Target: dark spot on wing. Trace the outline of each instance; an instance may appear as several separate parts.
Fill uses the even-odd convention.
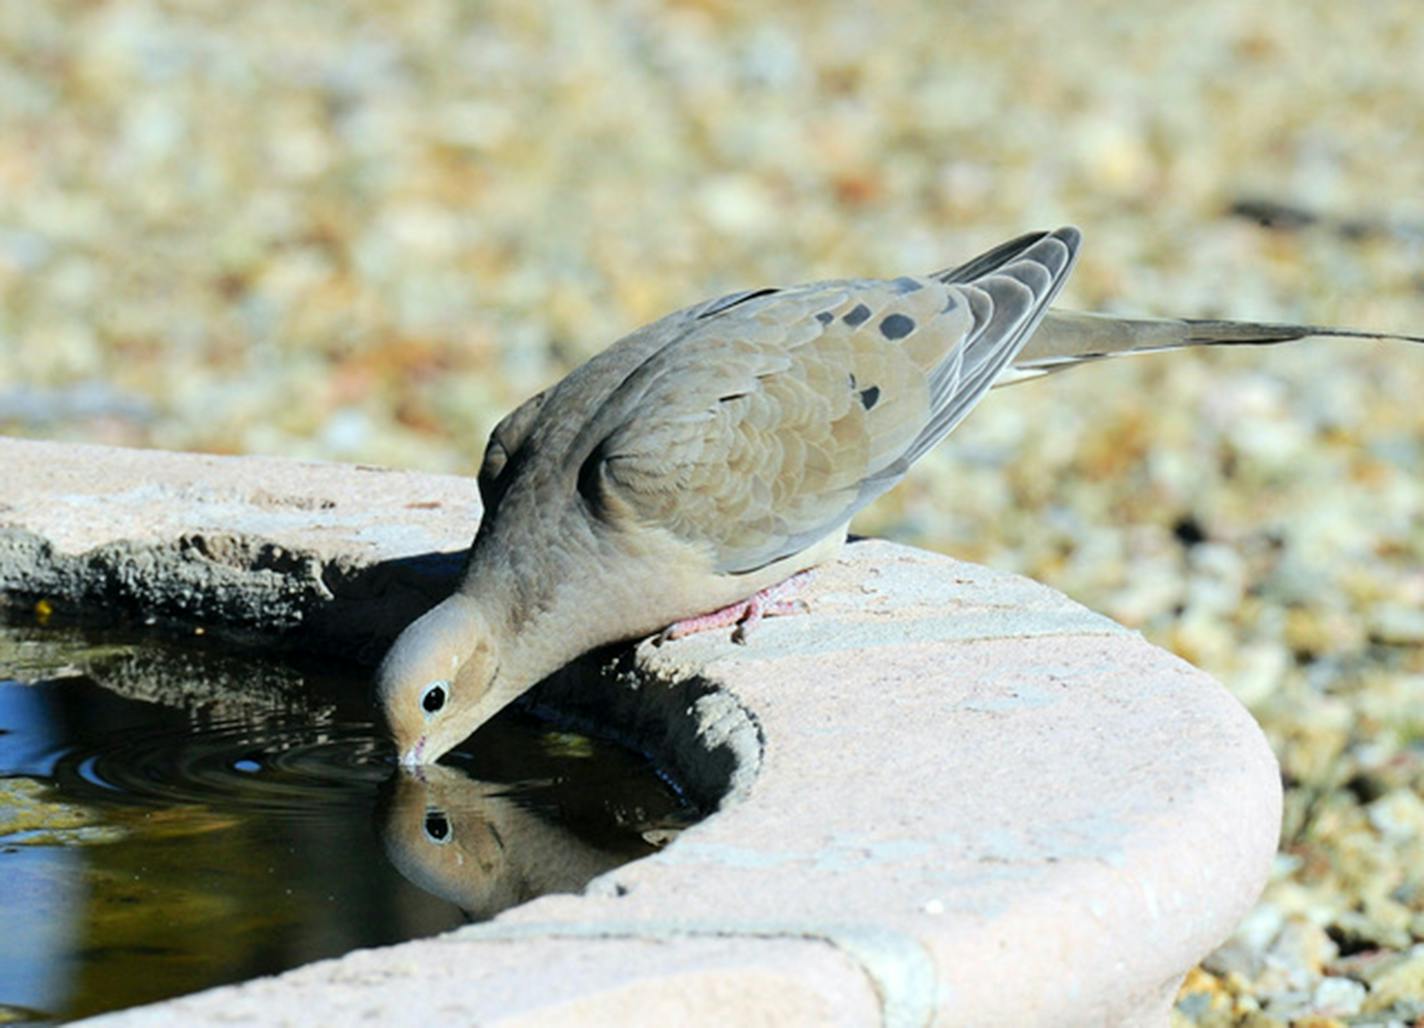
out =
[[[823,325],[829,325],[834,319],[833,313],[829,311],[823,311],[816,314],[816,319]]]
[[[857,386],[857,381],[856,377],[853,372],[848,374],[849,385],[852,390],[855,390]]]
[[[869,410],[874,407],[878,400],[881,392],[878,386],[872,386],[860,391],[860,400],[865,410]]]
[[[897,340],[905,337],[915,329],[915,320],[903,314],[893,313],[885,317],[880,323],[880,331],[885,338],[891,340]]]
[[[871,316],[871,311],[864,303],[860,303],[841,318],[844,323],[853,328],[857,327],[867,321]]]
[[[900,294],[906,294],[917,291],[923,288],[923,284],[912,277],[908,276],[902,276],[893,280],[890,284],[895,291]]]

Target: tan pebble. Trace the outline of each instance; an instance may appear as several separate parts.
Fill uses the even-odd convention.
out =
[[[1392,645],[1408,645],[1424,642],[1424,609],[1397,603],[1380,603],[1371,608],[1368,617],[1370,635],[1381,642]]]
[[[1424,835],[1424,800],[1410,788],[1399,788],[1370,803],[1367,810],[1370,823],[1388,839],[1402,841],[1418,838]]]
[[[1178,990],[1177,999],[1178,1004],[1190,996],[1201,994],[1209,996],[1209,1009],[1214,1012],[1228,1012],[1232,1006],[1230,996],[1217,977],[1197,966],[1189,972]]]
[[[1368,1013],[1382,1011],[1403,1000],[1417,1000],[1424,995],[1424,943],[1415,946],[1397,962],[1380,970],[1369,978],[1370,992],[1363,1005],[1363,1010]]]
[[[1338,955],[1338,947],[1321,926],[1302,918],[1294,917],[1288,919],[1268,954],[1268,960],[1274,959],[1282,967],[1296,969],[1291,974],[1292,979],[1298,981],[1299,988],[1307,985],[1304,975],[1316,976],[1321,974],[1325,965]]]

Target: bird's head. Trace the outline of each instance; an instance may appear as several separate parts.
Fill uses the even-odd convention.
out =
[[[494,692],[499,666],[497,645],[475,603],[463,594],[454,594],[408,626],[396,640],[376,673],[376,698],[396,744],[402,765],[430,764],[467,737],[505,704]]]

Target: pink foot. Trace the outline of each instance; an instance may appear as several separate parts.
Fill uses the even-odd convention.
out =
[[[782,582],[765,589],[744,600],[706,614],[678,621],[664,629],[656,638],[657,645],[700,632],[735,625],[731,638],[734,643],[745,644],[750,630],[764,617],[786,615],[806,611],[806,603],[794,596],[811,577],[812,571],[801,571]]]

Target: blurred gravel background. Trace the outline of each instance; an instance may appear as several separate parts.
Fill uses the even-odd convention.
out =
[[[843,275],[887,275],[943,267],[1023,230],[1076,222],[1088,243],[1063,305],[1111,311],[1291,320],[1424,333],[1424,11],[1416,1],[1145,4],[1122,0],[845,4],[591,2],[0,0],[0,432],[165,448],[323,457],[473,474],[488,430],[507,409],[625,332],[675,307],[734,288]],[[1220,677],[1265,724],[1288,776],[1287,821],[1275,881],[1236,938],[1187,979],[1176,1010],[1180,1024],[1411,1024],[1424,1012],[1424,347],[1314,342],[1272,350],[1162,356],[1088,368],[993,394],[957,433],[856,527],[1032,575],[1133,626]]]

